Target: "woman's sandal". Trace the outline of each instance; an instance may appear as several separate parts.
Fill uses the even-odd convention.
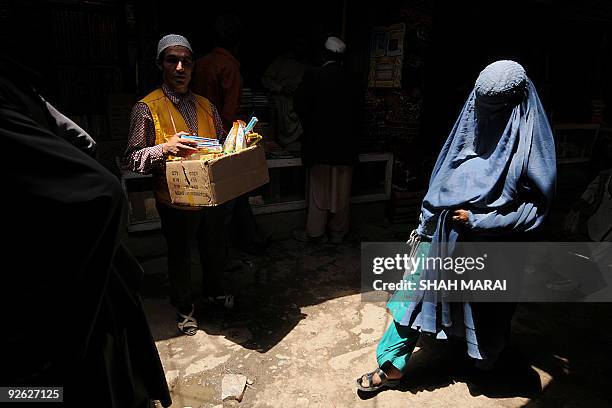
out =
[[[365,375],[368,380],[369,387],[363,386],[361,381],[363,376],[359,377],[356,381],[358,389],[365,392],[374,392],[386,388],[393,388],[397,387],[400,383],[401,379],[395,379],[393,380],[389,379],[385,372],[378,368],[374,371],[366,374]],[[379,384],[373,385],[373,381],[372,376],[377,373],[380,378],[381,382]]]
[[[197,320],[193,316],[195,308],[192,304],[192,308],[190,313],[186,315],[181,313],[177,310],[178,317],[183,319],[182,321],[178,321],[177,324],[179,331],[186,335],[192,336],[196,334],[198,327]]]

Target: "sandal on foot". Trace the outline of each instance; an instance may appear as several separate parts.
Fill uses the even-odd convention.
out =
[[[356,381],[358,389],[365,392],[374,392],[386,388],[393,388],[397,387],[400,383],[400,379],[395,379],[393,380],[389,379],[385,372],[378,368],[374,371],[366,374],[365,375],[368,380],[369,387],[363,386],[361,381],[363,376],[359,377]],[[372,376],[377,373],[380,378],[381,382],[379,384],[373,385]]]
[[[177,309],[177,315],[181,320],[177,321],[177,327],[183,334],[191,336],[195,335],[198,329],[198,325],[197,321],[193,316],[195,308],[192,304],[191,312],[187,315],[180,313]]]

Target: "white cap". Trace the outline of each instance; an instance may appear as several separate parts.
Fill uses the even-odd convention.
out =
[[[333,37],[328,37],[324,45],[326,49],[332,52],[341,54],[345,52],[346,47],[345,43],[340,39],[332,36]]]
[[[193,53],[191,46],[188,40],[183,36],[175,34],[168,34],[160,39],[157,50],[157,58],[159,58],[163,50],[169,47],[174,46],[181,46],[185,47]]]

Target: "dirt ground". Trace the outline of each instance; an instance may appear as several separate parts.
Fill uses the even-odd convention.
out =
[[[475,373],[461,350],[444,342],[423,337],[409,365],[409,370],[400,388],[366,396],[356,393],[355,379],[375,367],[375,350],[377,342],[392,319],[382,303],[363,302],[360,293],[360,242],[365,241],[404,241],[410,228],[379,221],[355,226],[347,242],[341,245],[300,243],[288,238],[274,240],[263,257],[234,253],[233,269],[229,274],[236,296],[236,307],[230,311],[208,307],[200,307],[200,329],[194,337],[180,336],[176,329],[173,311],[166,299],[165,245],[158,231],[129,236],[128,243],[145,267],[146,277],[142,292],[146,310],[172,393],[173,407],[272,407],[276,408],[355,407],[599,407],[612,407],[612,350],[612,304],[521,304],[515,314],[512,343],[494,372],[484,377]],[[224,374],[244,374],[249,381],[242,401],[221,401],[221,381]],[[196,273],[200,265],[194,263]]]

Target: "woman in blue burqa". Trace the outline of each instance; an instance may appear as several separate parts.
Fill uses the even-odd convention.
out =
[[[419,226],[410,236],[414,256],[442,257],[453,256],[456,242],[529,241],[529,235],[541,225],[550,207],[555,187],[556,169],[554,143],[551,129],[535,88],[521,65],[513,61],[503,60],[488,65],[481,73],[436,161],[422,205]],[[398,386],[421,332],[443,340],[451,336],[464,339],[469,357],[476,360],[476,367],[491,370],[507,342],[516,303],[443,302],[435,291],[417,291],[408,301],[397,291],[386,305],[393,316],[393,321],[383,336],[377,348],[378,369],[357,379],[357,387],[363,392]],[[429,279],[434,271],[420,268],[409,279]]]

